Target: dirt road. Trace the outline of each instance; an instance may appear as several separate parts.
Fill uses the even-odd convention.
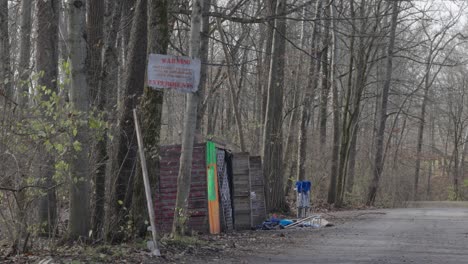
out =
[[[452,264],[468,263],[468,208],[421,208],[419,209],[402,209],[382,210],[380,214],[367,214],[331,228],[327,228],[317,231],[299,239],[293,246],[285,244],[283,248],[273,253],[265,253],[259,252],[245,258],[240,262],[249,263],[349,263],[419,263]]]

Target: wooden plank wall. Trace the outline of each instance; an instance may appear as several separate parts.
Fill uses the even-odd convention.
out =
[[[264,180],[262,166],[262,161],[260,156],[253,156],[249,158],[250,167],[251,189],[252,196],[251,194],[252,208],[252,222],[253,226],[261,225],[266,219],[266,210],[264,188]]]
[[[250,229],[252,226],[251,209],[250,188],[251,184],[250,179],[250,164],[249,153],[235,153],[233,156],[233,174],[234,214],[234,221],[236,230],[241,230]]]

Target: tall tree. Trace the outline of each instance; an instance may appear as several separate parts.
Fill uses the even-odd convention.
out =
[[[359,118],[361,114],[361,106],[364,93],[366,87],[367,79],[371,61],[375,61],[374,58],[377,50],[373,44],[377,39],[379,27],[384,16],[381,13],[381,6],[382,2],[377,2],[375,8],[369,5],[368,0],[361,0],[359,6],[360,16],[365,18],[369,11],[375,12],[375,20],[365,19],[367,20],[359,20],[359,28],[356,32],[359,36],[358,40],[356,62],[355,66],[356,72],[355,78],[353,84],[347,89],[344,101],[341,121],[342,125],[339,163],[335,197],[333,201],[333,196],[329,195],[329,203],[334,203],[338,206],[342,205],[344,201],[346,178],[348,176],[349,164],[354,162],[355,156],[350,156],[350,151],[352,148],[353,137],[358,133]]]
[[[98,87],[100,76],[102,64],[102,49],[104,42],[104,18],[105,8],[104,1],[90,1],[87,10],[87,30],[88,52],[87,57],[88,83],[90,91],[90,96],[93,103],[96,104],[95,100],[96,102],[99,87]]]
[[[17,93],[17,100],[21,108],[24,108],[28,101],[29,85],[30,66],[31,48],[31,42],[32,20],[32,0],[23,0],[21,3],[20,35],[20,44],[19,65],[18,69],[19,73],[20,84]]]
[[[264,63],[263,74],[262,78],[265,80],[268,80],[270,72],[270,68],[271,62],[270,64],[272,53],[272,47],[275,29],[275,20],[274,19],[267,21],[266,34],[266,39],[265,56],[263,61]],[[262,116],[261,125],[265,124],[265,120],[267,111],[268,89],[268,83],[262,85],[262,105],[261,109]],[[277,0],[269,0],[265,1],[266,15],[271,17],[275,17],[277,6]]]
[[[89,204],[90,194],[89,146],[89,133],[87,123],[80,122],[77,125],[77,131],[74,137],[74,142],[79,142],[80,147],[76,149],[75,157],[71,159],[70,164],[71,181],[70,186],[70,208],[69,231],[69,238],[74,239],[87,237],[90,230],[90,208]],[[71,82],[70,99],[73,108],[82,120],[87,120],[89,109],[89,88],[87,80],[86,63],[87,50],[86,31],[86,0],[76,0],[69,3],[68,9],[69,11],[69,35]]]
[[[333,105],[333,142],[331,162],[330,180],[328,196],[329,201],[332,197],[329,196],[336,196],[336,193],[334,191],[336,185],[339,163],[340,130],[340,111],[338,86],[337,75],[337,61],[338,57],[337,30],[335,18],[335,8],[330,4],[331,23],[332,31],[332,54],[331,67],[330,80],[332,89]]]
[[[5,98],[5,102],[6,102],[12,99],[12,95],[13,93],[11,84],[12,82],[11,78],[10,53],[9,21],[9,17],[8,0],[2,0],[0,3],[0,73],[1,87],[0,91]]]
[[[295,75],[295,80],[293,90],[293,98],[292,111],[288,126],[289,128],[285,149],[283,159],[283,163],[285,168],[284,172],[286,179],[287,184],[285,190],[285,196],[289,196],[296,173],[297,165],[296,167],[297,159],[297,151],[298,144],[297,137],[297,128],[299,121],[300,110],[299,103],[302,93],[300,87],[302,83],[302,79],[303,73],[301,70],[303,66],[304,60],[303,56],[300,56],[298,61],[296,70]],[[301,27],[300,48],[304,50],[306,47],[306,22],[302,21]],[[302,14],[304,18],[306,16],[307,8],[304,6]]]
[[[438,65],[439,67],[437,71],[432,72],[435,67],[435,63],[440,53],[456,38],[452,35],[447,41],[446,37],[449,29],[456,25],[457,18],[453,18],[447,22],[448,23],[435,32],[430,32],[428,25],[423,24],[422,29],[429,42],[429,47],[427,50],[427,55],[425,63],[424,81],[423,88],[423,95],[419,119],[416,152],[416,161],[413,186],[413,200],[417,200],[418,198],[419,181],[421,162],[420,158],[424,139],[424,133],[426,122],[426,109],[429,103],[429,92],[443,65]],[[447,60],[448,56],[443,60]]]
[[[126,226],[125,217],[127,213],[126,209],[131,207],[133,193],[133,185],[135,174],[135,168],[137,160],[137,149],[135,131],[132,112],[137,106],[140,98],[143,93],[147,55],[147,0],[139,0],[136,4],[135,15],[132,26],[129,47],[127,62],[127,69],[125,73],[121,106],[118,112],[118,130],[116,152],[116,156],[112,166],[112,190],[109,213],[106,219],[107,237],[112,240],[122,240],[124,234],[114,228],[116,226],[122,227]]]
[[[176,237],[184,235],[185,232],[186,222],[188,218],[188,200],[190,191],[191,181],[192,160],[194,139],[196,130],[197,110],[200,97],[199,92],[197,92],[187,94],[187,103],[184,118],[184,126],[183,130],[181,151],[179,172],[177,182],[177,193],[172,230],[172,236]],[[204,1],[202,0],[193,0],[190,34],[190,56],[194,58],[200,58],[201,27],[202,13]]]
[[[381,98],[381,103],[378,121],[379,122],[375,145],[376,149],[373,167],[373,178],[369,186],[369,190],[367,200],[367,205],[373,205],[375,201],[381,175],[383,171],[384,163],[384,141],[387,116],[387,107],[389,99],[389,95],[392,78],[393,68],[393,61],[395,42],[396,30],[398,21],[399,7],[399,1],[394,1],[392,5],[392,12],[391,27],[386,57],[386,73]]]
[[[58,34],[59,12],[59,4],[57,0],[47,1],[48,2],[41,1],[37,2],[37,20],[36,59],[36,70],[39,74],[38,85],[45,87],[52,92],[58,93],[57,83],[58,69]],[[40,199],[39,212],[39,220],[44,226],[45,233],[49,235],[53,233],[57,218],[56,197],[53,178],[55,161],[53,156],[44,149],[42,149],[43,154],[40,169],[40,180],[47,191],[45,195]],[[48,101],[50,97],[48,93],[42,93],[42,100]]]
[[[118,64],[116,42],[122,8],[122,2],[111,1],[107,1],[107,12],[110,13],[106,21],[101,21],[97,22],[100,28],[102,22],[105,22],[106,34],[102,40],[98,37],[95,42],[99,49],[99,54],[97,50],[91,56],[101,56],[101,49],[103,52],[102,59],[99,59],[100,66],[96,67],[99,70],[98,75],[97,82],[89,82],[97,86],[91,95],[91,99],[95,104],[97,110],[104,114],[104,119],[107,120],[107,115],[106,110],[110,108],[107,101],[108,96],[117,94],[117,77],[116,65]],[[93,229],[93,234],[97,237],[101,237],[103,229],[106,186],[105,182],[106,178],[106,168],[108,157],[108,149],[107,144],[109,131],[105,130],[102,137],[95,145],[93,161],[96,162],[93,177],[95,182],[94,186],[95,198],[94,196]],[[92,14],[97,15],[103,13],[94,11]],[[98,42],[103,40],[103,43]],[[102,8],[100,5],[98,8]]]
[[[207,104],[202,101],[205,97],[205,92],[206,86],[208,79],[208,64],[209,50],[210,28],[210,18],[209,13],[211,6],[212,0],[204,0],[202,14],[202,27],[200,58],[202,63],[200,75],[200,83],[199,87],[200,91],[200,99],[199,104],[197,112],[197,125],[196,123],[197,134],[202,135],[202,127],[206,106]]]
[[[310,61],[309,74],[306,87],[304,93],[304,99],[301,107],[299,131],[298,132],[298,141],[297,174],[297,179],[301,181],[306,179],[306,171],[307,145],[308,141],[307,129],[313,107],[314,100],[316,89],[318,85],[320,68],[321,66],[321,53],[319,49],[320,33],[320,28],[317,22],[320,20],[322,12],[323,0],[319,0],[316,2],[315,11],[314,26],[311,41],[312,42],[311,49],[312,57]]]
[[[270,64],[270,70],[268,84],[268,93],[265,118],[263,138],[263,158],[265,183],[266,201],[268,210],[273,211],[282,211],[287,210],[287,206],[284,195],[284,180],[282,167],[283,136],[282,138],[283,120],[283,102],[285,51],[286,22],[284,18],[275,18],[275,30],[273,34],[272,53]],[[278,0],[276,8],[276,14],[283,14],[286,9],[286,0]]]
[[[159,149],[164,93],[160,90],[156,90],[150,87],[146,86],[140,104],[141,108],[143,141],[145,145],[147,167],[149,172],[149,178],[152,190],[155,190],[159,176]],[[170,31],[168,17],[169,0],[153,0],[148,3],[148,21],[147,25],[148,35],[148,54],[166,54],[168,48],[170,37]],[[144,236],[147,231],[147,224],[144,224],[149,218],[146,206],[146,201],[142,175],[140,168],[135,177],[132,209],[135,225],[139,235]]]
[[[241,113],[239,108],[238,97],[235,90],[238,85],[239,85],[235,79],[235,75],[232,69],[233,60],[226,44],[227,42],[224,30],[222,27],[220,18],[217,18],[217,26],[220,36],[227,64],[227,71],[231,103],[233,109],[235,121],[236,122],[237,130],[240,146],[241,151],[246,151],[243,128],[242,123],[241,117]]]
[[[328,107],[329,96],[330,90],[330,68],[329,57],[330,35],[331,21],[330,12],[331,0],[326,0],[324,4],[324,12],[323,16],[325,20],[324,25],[323,32],[321,56],[322,64],[322,83],[320,98],[320,120],[319,124],[320,134],[320,147],[323,152],[326,144],[327,134]]]

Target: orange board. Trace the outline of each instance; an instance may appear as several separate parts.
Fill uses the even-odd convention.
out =
[[[208,212],[210,232],[212,234],[216,234],[220,233],[220,219],[218,187],[218,182],[216,160],[216,145],[212,142],[208,141],[206,147],[206,154],[207,176],[207,181],[208,203]]]

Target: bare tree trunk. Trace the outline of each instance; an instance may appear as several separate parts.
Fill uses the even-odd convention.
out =
[[[418,191],[421,162],[420,158],[421,156],[424,134],[426,108],[429,100],[428,96],[430,87],[430,79],[429,81],[430,76],[431,62],[432,61],[431,54],[429,54],[426,64],[425,83],[423,99],[419,121],[418,128],[417,140],[416,159],[413,190],[413,200],[418,200]],[[432,44],[429,50],[432,51]]]
[[[16,99],[21,111],[19,116],[23,116],[27,110],[26,106],[28,101],[29,87],[28,83],[31,70],[29,67],[31,54],[32,9],[32,0],[23,0],[21,3],[21,9],[19,42],[19,51],[18,74],[19,84],[16,91]],[[26,190],[20,191],[16,194],[16,216],[17,220],[16,235],[14,243],[16,245],[14,254],[19,253],[23,253],[23,249],[27,249],[26,241],[27,228],[26,195]],[[17,182],[17,188],[24,186],[25,180],[22,175],[18,175],[16,182]]]
[[[340,144],[336,185],[330,185],[329,188],[327,203],[332,204],[336,203],[336,205],[341,207],[344,190],[344,186],[349,154],[349,145],[351,140],[353,128],[353,124],[352,119],[354,115],[357,119],[357,113],[352,113],[353,106],[352,102],[353,96],[360,97],[360,91],[354,91],[358,89],[358,85],[364,86],[364,77],[366,69],[364,37],[360,35],[358,58],[358,62],[356,66],[357,74],[354,81],[352,80],[354,63],[354,44],[356,32],[357,31],[355,21],[354,0],[350,2],[350,9],[353,26],[350,49],[350,59],[348,84],[343,106],[342,117],[341,119],[342,125]],[[360,29],[360,34],[363,34],[365,27],[365,22],[361,20]],[[365,0],[361,0],[361,16],[365,14],[364,10]],[[357,98],[354,107],[355,111],[359,109],[359,102],[360,98]]]
[[[106,112],[108,108],[108,95],[117,93],[116,84],[117,77],[115,65],[117,65],[116,40],[119,23],[121,15],[122,6],[122,2],[107,1],[107,10],[111,13],[105,22],[106,33],[103,39],[103,48],[99,49],[99,56],[101,56],[101,49],[103,52],[102,60],[98,60],[101,65],[97,68],[99,69],[97,83],[93,83],[97,86],[94,96],[90,98],[96,103],[97,110],[104,113],[104,120],[107,121],[108,117]],[[105,202],[106,192],[106,168],[108,157],[107,149],[108,131],[105,130],[102,138],[95,144],[94,158],[95,166],[96,166],[93,177],[95,182],[94,189],[95,194],[94,201],[94,209],[92,227],[94,237],[100,238],[103,234]]]
[[[58,43],[59,49],[59,62],[68,62],[69,54],[68,40],[69,36],[68,31],[68,15],[67,17],[68,10],[66,10],[66,3],[63,1],[59,1],[59,8],[60,6],[59,15],[59,45]],[[70,86],[69,82],[63,84],[62,90],[59,91],[59,95],[63,100],[65,102],[69,102],[69,96]],[[59,76],[67,76],[68,73],[64,69],[59,67]]]
[[[468,154],[468,133],[466,133],[464,138],[463,141],[463,149],[461,157],[461,166],[460,170],[461,182],[464,186],[465,182],[466,164],[466,157]],[[464,198],[463,196],[462,198]]]
[[[31,72],[30,66],[31,48],[32,17],[32,0],[22,0],[21,5],[20,46],[19,65],[19,73],[20,85],[17,92],[17,99],[18,103],[22,109],[26,106],[28,102],[29,86],[29,79]]]
[[[203,103],[203,99],[205,98],[205,92],[207,81],[208,65],[209,45],[210,23],[208,14],[210,10],[212,0],[203,0],[202,21],[201,43],[200,54],[200,58],[202,63],[200,75],[200,82],[199,89],[200,97],[197,115],[196,134],[202,135],[202,130],[205,112],[206,108],[206,104]]]
[[[152,191],[156,189],[158,185],[159,175],[159,148],[164,95],[163,91],[146,86],[141,101],[141,113],[143,140],[145,147],[147,167],[149,174],[149,179]],[[168,9],[170,0],[153,0],[148,3],[148,54],[166,54],[168,48],[170,37],[170,31],[168,19]],[[133,218],[133,223],[139,236],[142,237],[146,236],[148,224],[145,224],[149,218],[142,174],[140,167],[137,171],[134,183],[134,190],[131,209]]]
[[[346,176],[346,190],[350,193],[354,192],[353,191],[354,185],[354,180],[356,172],[357,147],[357,140],[359,128],[359,123],[356,123],[355,126],[356,133],[352,133],[349,149],[349,155],[348,168],[347,170],[348,172]]]
[[[367,65],[369,61],[370,51],[372,48],[372,41],[366,45],[365,36],[367,21],[363,20],[360,22],[359,41],[359,45],[356,68],[357,72],[353,88],[352,90],[348,89],[343,107],[342,130],[341,137],[339,165],[336,189],[336,195],[334,200],[330,194],[328,202],[330,203],[334,203],[339,207],[343,204],[345,191],[346,177],[347,176],[349,160],[355,159],[355,156],[350,156],[350,143],[353,137],[357,132],[358,125],[361,108],[361,100],[366,82]],[[368,6],[366,0],[361,0],[360,7],[360,16],[365,18],[366,9]],[[373,23],[378,23],[378,20]]]
[[[89,1],[89,5],[87,8],[87,30],[88,52],[87,61],[88,83],[90,91],[90,96],[93,104],[97,104],[97,96],[99,87],[98,87],[100,76],[102,64],[102,49],[104,37],[104,12],[105,10],[104,1]]]
[[[122,42],[124,53],[123,55],[125,60],[124,62],[126,62],[128,55],[128,45],[130,41],[132,24],[132,21],[134,17],[134,13],[136,1],[134,0],[121,0],[122,9],[121,10],[120,28],[122,31]]]
[[[254,152],[259,154],[261,151],[261,145],[262,131],[261,126],[263,118],[264,113],[262,108],[263,106],[263,96],[262,92],[265,86],[263,80],[265,66],[263,53],[263,49],[266,38],[267,31],[267,27],[263,24],[259,25],[259,32],[260,30],[259,36],[256,57],[257,55],[256,74],[256,91],[255,95],[256,97],[255,108],[256,124],[255,135]]]
[[[270,64],[272,53],[272,47],[274,35],[275,27],[275,21],[270,20],[267,24],[267,32],[266,45],[264,61],[265,66],[263,70],[263,79],[266,80],[269,78],[270,70]],[[263,85],[262,96],[262,117],[261,124],[265,124],[265,120],[267,111],[268,89],[268,85]],[[272,17],[276,15],[277,0],[267,0],[265,2],[267,15]]]
[[[270,64],[270,72],[269,76],[267,104],[263,137],[263,157],[266,198],[267,207],[269,211],[283,211],[288,210],[284,195],[284,181],[282,165],[282,149],[283,140],[282,136],[283,118],[283,102],[285,51],[286,22],[284,18],[275,19],[275,30],[273,35],[272,54]],[[286,8],[286,0],[278,0],[276,10],[276,14],[281,14],[285,12]]]
[[[320,128],[320,148],[322,151],[322,154],[325,149],[327,136],[328,105],[328,97],[330,92],[329,67],[330,67],[328,54],[329,50],[330,40],[330,24],[331,26],[330,9],[331,4],[330,0],[326,0],[324,5],[324,20],[325,18],[323,37],[322,41],[323,43],[321,59],[322,67],[322,85],[320,99],[320,120],[319,124]]]
[[[299,103],[301,96],[301,91],[300,87],[302,84],[302,79],[303,73],[301,70],[303,66],[303,57],[300,55],[297,66],[294,83],[294,91],[291,117],[290,118],[288,127],[289,129],[283,159],[284,172],[286,181],[285,196],[288,197],[292,188],[297,168],[296,163],[297,165],[298,142],[297,137],[298,135],[297,130],[299,121],[299,117],[300,111]],[[301,45],[301,49],[306,49],[306,25],[305,21],[302,21],[301,30],[301,37],[300,41]],[[303,16],[307,15],[305,6],[303,9]]]
[[[340,132],[340,115],[338,85],[336,78],[338,51],[336,31],[337,31],[335,17],[334,7],[330,4],[331,21],[332,25],[332,56],[331,69],[330,80],[332,88],[333,104],[333,140],[332,155],[329,190],[328,195],[329,195],[328,199],[330,200],[333,198],[329,196],[336,196],[336,190],[337,178],[339,163]]]
[[[135,11],[135,15],[132,26],[125,77],[124,88],[122,95],[122,104],[118,114],[118,128],[116,156],[112,166],[112,192],[110,200],[110,206],[106,220],[106,234],[107,238],[113,241],[118,241],[124,238],[124,233],[120,232],[120,227],[126,226],[125,216],[127,213],[126,208],[130,208],[132,202],[133,192],[133,184],[136,170],[137,158],[137,146],[133,119],[132,110],[135,109],[143,92],[147,57],[147,0],[138,0]]]
[[[454,195],[453,199],[457,201],[460,197],[459,186],[459,181],[460,175],[459,177],[460,165],[460,152],[459,148],[460,142],[458,141],[459,137],[459,136],[456,131],[455,136],[454,149],[452,153],[452,158],[454,162],[453,171],[453,180],[452,185],[455,197]]]
[[[302,181],[306,179],[305,171],[305,167],[307,155],[306,149],[308,140],[307,131],[307,127],[313,106],[315,91],[318,85],[319,76],[321,61],[320,57],[321,53],[319,50],[319,38],[320,34],[318,22],[321,18],[322,6],[322,0],[316,1],[315,23],[311,39],[312,43],[311,54],[315,55],[310,62],[308,83],[305,91],[304,98],[301,109],[299,130],[298,137],[297,173],[297,180]]]
[[[392,7],[392,15],[390,36],[388,49],[387,50],[386,73],[381,100],[381,106],[379,114],[379,123],[376,138],[376,150],[373,168],[373,178],[369,186],[369,189],[367,201],[367,205],[373,205],[377,194],[380,178],[382,174],[385,160],[384,153],[384,144],[386,121],[388,116],[387,111],[387,107],[389,98],[389,94],[393,70],[393,55],[394,51],[396,30],[398,21],[399,7],[399,2],[394,0]]]
[[[237,87],[234,74],[232,70],[232,59],[227,47],[225,34],[221,24],[221,19],[217,17],[217,27],[219,31],[221,38],[223,49],[227,63],[229,87],[231,98],[231,103],[234,111],[234,115],[239,139],[240,147],[242,152],[246,151],[242,124],[241,115],[239,108],[238,97],[236,94],[235,89]]]
[[[431,160],[429,166],[428,174],[427,179],[426,197],[427,202],[432,200],[431,195],[431,180],[433,172],[434,166],[434,161]]]
[[[353,88],[353,70],[355,62],[354,51],[355,46],[356,26],[353,26],[352,32],[350,37],[349,62],[348,68],[349,72],[347,83],[347,87],[348,93],[346,101],[350,95]],[[355,171],[355,158],[350,162],[349,167],[348,179],[346,182],[346,190],[349,194],[353,192]],[[354,7],[354,0],[350,0],[350,5],[351,21],[352,25],[356,25],[356,18],[355,20],[356,15]],[[355,156],[357,139],[357,134],[351,138],[351,144],[350,155]],[[343,118],[342,122],[344,122],[347,115],[344,111]],[[342,131],[343,133],[346,131]]]
[[[292,111],[288,126],[288,137],[287,137],[285,149],[283,157],[284,176],[286,184],[285,193],[285,197],[289,196],[290,190],[292,189],[294,178],[296,175],[297,154],[298,150],[294,150],[295,145],[297,145],[297,129],[299,116],[299,112],[298,108],[300,93],[298,85],[299,73],[300,69],[298,67],[297,72],[296,79],[293,98]],[[299,65],[303,64],[300,61]]]
[[[70,208],[69,235],[70,239],[84,238],[87,237],[90,229],[90,220],[89,195],[90,191],[89,160],[89,132],[86,124],[79,124],[77,128],[77,133],[74,140],[81,143],[81,149],[76,151],[75,158],[70,161],[70,169],[72,177],[70,195]],[[73,108],[80,113],[82,119],[87,120],[89,108],[89,90],[86,75],[86,57],[87,53],[86,30],[86,1],[82,0],[76,0],[69,4],[69,40],[70,54],[71,84],[70,99]]]
[[[188,204],[191,182],[192,159],[194,139],[196,130],[197,109],[200,98],[199,92],[187,94],[187,101],[188,101],[185,112],[184,123],[180,161],[180,165],[177,183],[177,193],[172,230],[172,236],[176,237],[183,236],[185,233],[186,224],[189,216],[188,211]],[[190,35],[190,56],[194,58],[200,58],[201,26],[203,4],[203,0],[194,0],[192,8],[192,13]]]
[[[58,70],[58,34],[59,12],[59,4],[57,0],[53,0],[46,2],[41,1],[37,2],[37,21],[36,60],[36,69],[38,73],[43,73],[38,80],[38,84],[47,88],[52,92],[58,92],[57,82]],[[40,198],[39,207],[39,221],[44,224],[44,235],[52,235],[56,226],[57,213],[55,188],[52,188],[55,184],[53,179],[55,162],[54,157],[44,149],[42,149],[40,175],[40,180],[44,187],[48,189],[46,195]],[[46,93],[42,93],[42,100],[48,101],[51,97]]]
[[[11,71],[10,58],[10,49],[9,21],[8,0],[2,0],[0,3],[0,83],[2,83],[2,88],[1,86],[0,91],[5,98],[5,102],[11,102],[13,94],[12,87]]]

